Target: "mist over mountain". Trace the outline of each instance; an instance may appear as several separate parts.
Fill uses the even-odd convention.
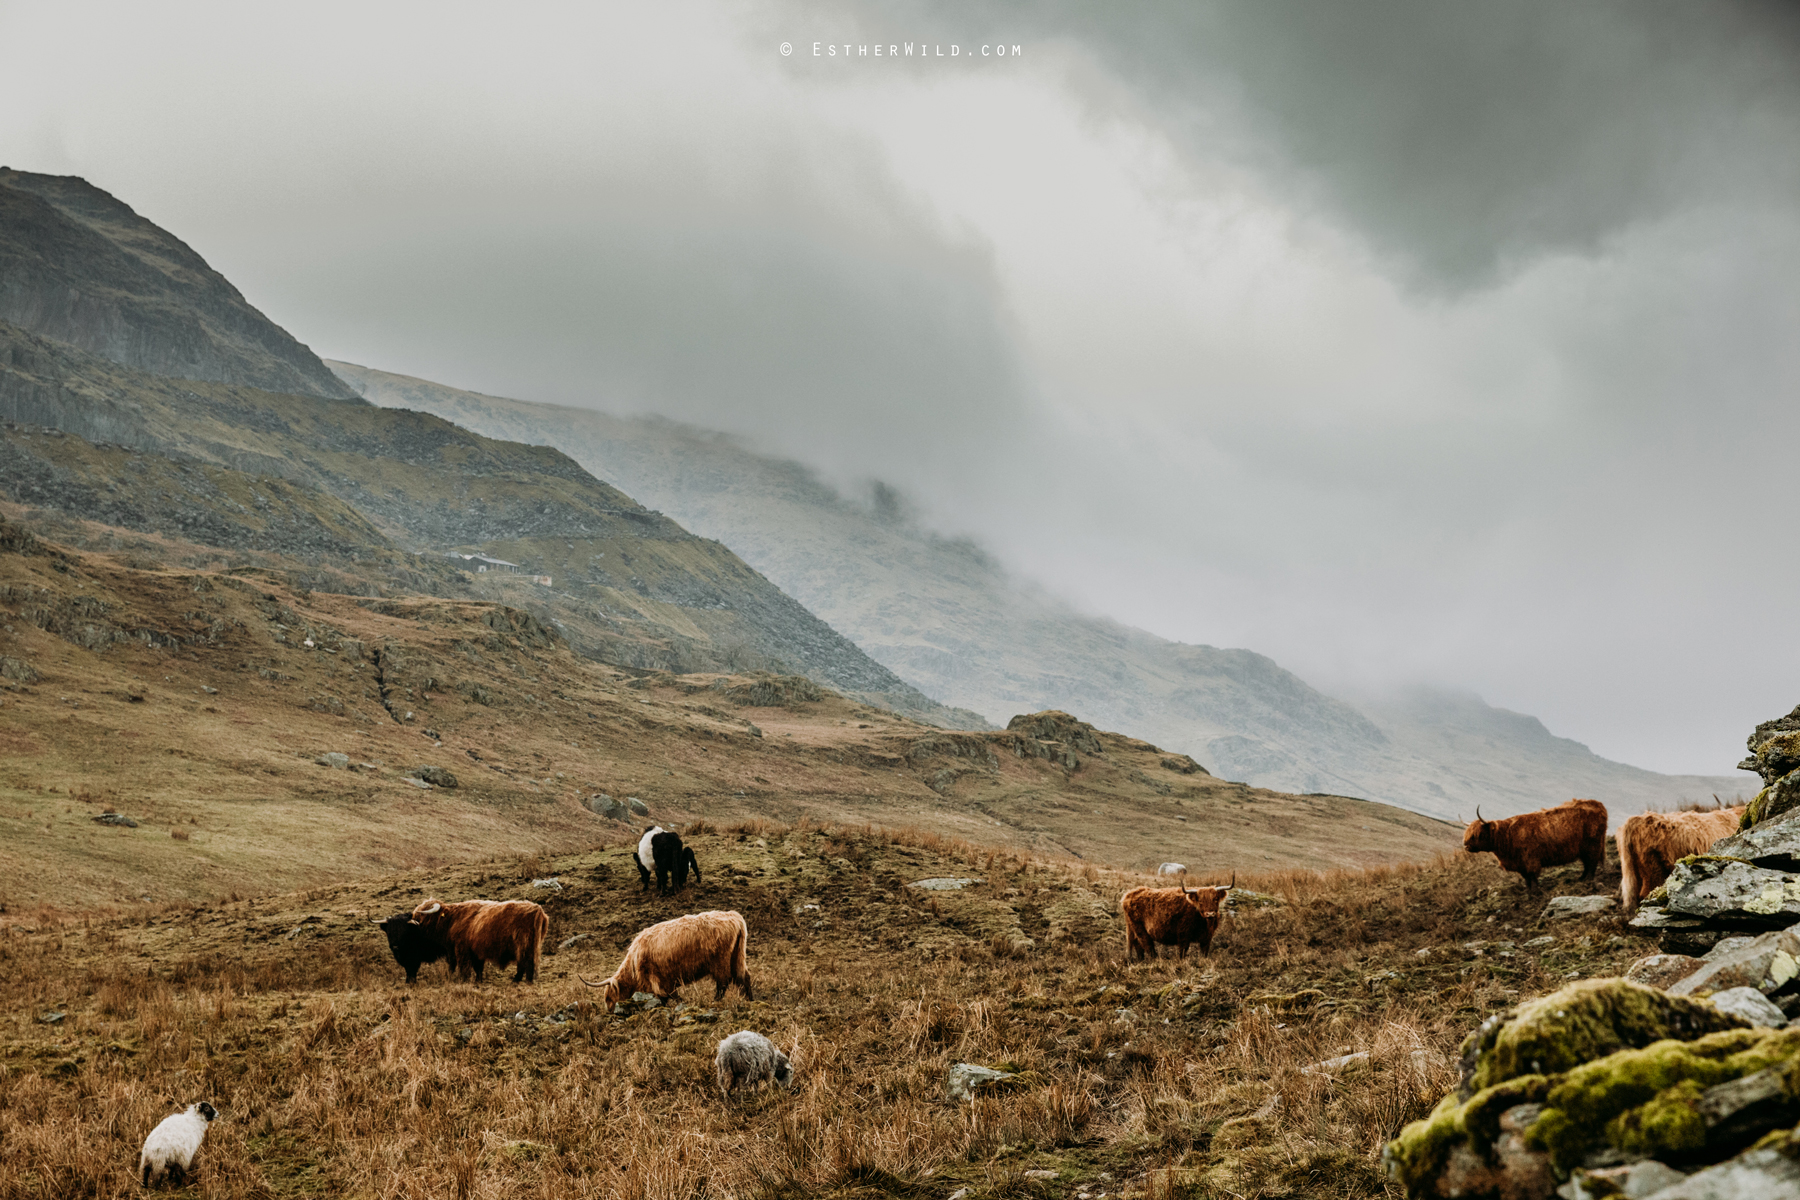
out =
[[[1193,755],[1219,775],[1281,790],[1359,795],[1447,818],[1522,811],[1581,795],[1598,797],[1620,812],[1734,795],[1746,786],[1737,776],[1666,776],[1598,757],[1578,742],[1552,735],[1536,718],[1491,707],[1473,696],[1423,689],[1351,703],[1322,693],[1272,660],[1253,651],[1176,643],[1076,609],[1005,571],[975,544],[935,535],[912,520],[904,496],[878,483],[863,497],[845,497],[801,464],[762,455],[729,436],[658,418],[632,417],[495,398],[341,362],[330,363],[342,378],[372,403],[425,410],[496,437],[550,444],[697,530],[720,539],[897,674],[951,704],[1002,720],[1012,712],[1058,707]]]
[[[947,709],[906,684],[716,541],[696,536],[550,448],[486,439],[425,412],[397,412],[365,403],[182,243],[83,180],[8,172],[0,178],[0,288],[17,320],[0,322],[0,463],[0,498],[75,518],[199,544],[279,556],[346,587],[378,595],[397,588],[505,599],[556,626],[574,649],[592,658],[645,671],[763,670],[798,673],[850,695],[941,725],[981,726],[980,717]],[[476,580],[449,568],[449,553],[485,554],[506,564]],[[36,436],[34,428],[72,434],[84,445]]]

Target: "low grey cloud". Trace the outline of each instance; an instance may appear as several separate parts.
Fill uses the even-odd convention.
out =
[[[1620,229],[1706,201],[1791,203],[1800,186],[1800,10],[1777,0],[1597,0],[1591,3],[1525,0],[1502,4],[1433,4],[1407,0],[1366,0],[1353,4],[1139,0],[1108,5],[897,0],[872,5],[800,2],[789,8],[798,23],[848,26],[883,42],[927,30],[972,41],[1024,38],[1038,55],[1065,47],[1094,64],[1105,85],[1087,87],[1091,102],[1108,109],[1124,103],[1197,156],[1234,155],[1281,179],[1284,190],[1351,225],[1418,286],[1451,290],[1484,285],[1544,253],[1596,251]]]

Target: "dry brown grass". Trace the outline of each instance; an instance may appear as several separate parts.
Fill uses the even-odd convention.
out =
[[[970,844],[932,832],[753,820],[689,832],[708,878],[673,901],[641,896],[621,845],[578,856],[515,857],[246,902],[104,914],[38,913],[0,925],[0,1197],[115,1197],[132,1193],[136,1148],[158,1118],[202,1097],[221,1105],[191,1194],[208,1197],[941,1196],[968,1185],[981,1197],[1099,1194],[1268,1197],[1385,1195],[1376,1149],[1448,1086],[1454,1045],[1488,1010],[1555,983],[1570,965],[1589,973],[1615,969],[1633,949],[1605,944],[1609,926],[1557,931],[1561,948],[1500,959],[1458,949],[1470,936],[1526,938],[1518,889],[1486,861],[1461,858],[1371,873],[1282,872],[1238,881],[1283,902],[1229,918],[1212,959],[1126,965],[1112,903],[1134,874]],[[368,918],[408,906],[427,889],[444,895],[531,896],[551,908],[553,943],[579,931],[589,938],[547,961],[538,986],[456,984],[434,965],[408,990]],[[596,1010],[574,974],[609,970],[630,933],[657,918],[710,907],[738,908],[749,919],[756,1003],[690,988],[688,1006],[615,1020]],[[712,1081],[711,1052],[719,1037],[746,1026],[798,1049],[798,1087],[721,1102]],[[958,1106],[943,1098],[945,1072],[960,1060],[1019,1071],[1015,1089]],[[921,894],[905,880],[954,873],[987,879],[964,892]],[[532,891],[530,877],[559,874],[566,892]],[[1315,1064],[1361,1051],[1369,1057],[1332,1071]]]

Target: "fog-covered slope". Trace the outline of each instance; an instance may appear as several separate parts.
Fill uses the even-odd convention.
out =
[[[1192,754],[1220,775],[1282,790],[1360,795],[1447,817],[1520,811],[1580,795],[1596,796],[1621,812],[1741,791],[1750,777],[1666,777],[1600,758],[1578,743],[1553,736],[1535,719],[1490,707],[1473,697],[1423,693],[1353,704],[1323,694],[1266,657],[1247,650],[1181,644],[1077,611],[1005,572],[976,546],[935,536],[907,519],[903,499],[879,487],[866,498],[843,497],[798,464],[757,454],[733,438],[655,418],[618,418],[596,412],[493,398],[343,363],[329,365],[373,403],[427,410],[493,436],[551,444],[696,530],[719,539],[909,682],[951,703],[1003,721],[1012,713],[1055,707]]]

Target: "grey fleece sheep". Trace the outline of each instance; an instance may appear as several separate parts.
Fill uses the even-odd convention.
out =
[[[794,1073],[790,1060],[766,1037],[754,1031],[742,1030],[727,1037],[719,1043],[715,1059],[716,1075],[723,1096],[728,1099],[731,1091],[741,1083],[748,1088],[755,1088],[766,1080],[783,1087],[791,1086]]]

